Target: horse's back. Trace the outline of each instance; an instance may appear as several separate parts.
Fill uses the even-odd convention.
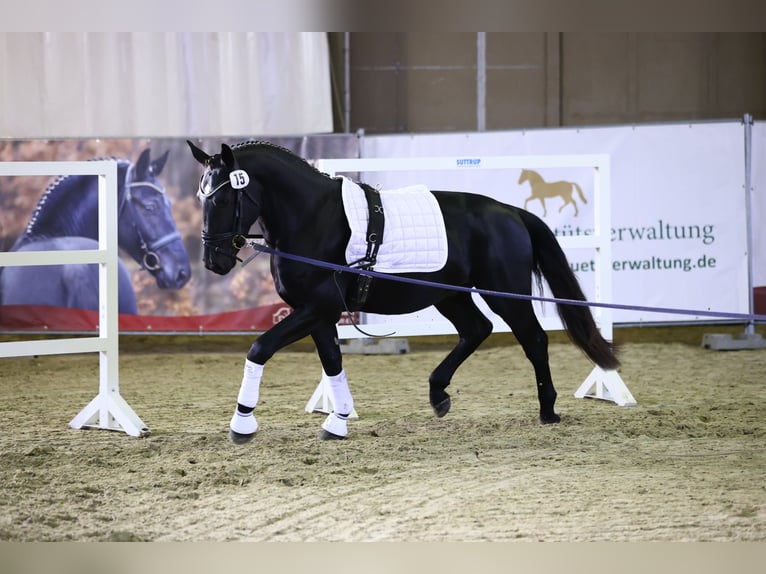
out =
[[[460,192],[435,191],[434,194],[441,208],[447,232],[450,251],[462,252],[467,246],[476,256],[479,249],[485,252],[496,250],[503,244],[508,248],[500,250],[506,253],[510,250],[517,255],[531,252],[531,248],[529,235],[520,215],[521,208],[479,194]]]
[[[502,203],[486,196],[462,192],[434,191],[434,195],[441,209],[447,234],[448,256],[446,264],[441,270],[429,273],[403,274],[419,279],[448,286],[456,285],[489,288],[497,288],[502,283],[503,287],[516,287],[517,277],[521,289],[529,282],[533,259],[530,237],[516,207]],[[413,312],[433,304],[454,292],[447,287],[443,289],[391,281],[374,282],[370,300],[363,310],[371,313],[392,314]]]

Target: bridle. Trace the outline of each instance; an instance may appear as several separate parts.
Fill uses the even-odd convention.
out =
[[[204,192],[202,186],[206,173],[201,176],[198,188],[198,197],[209,198],[226,186],[232,186],[236,194],[236,200],[233,231],[218,233],[208,233],[203,229],[201,233],[202,244],[216,253],[222,254],[243,263],[243,261],[236,253],[247,245],[249,239],[263,239],[263,234],[250,234],[242,229],[241,217],[243,197],[247,198],[257,208],[261,206],[247,191],[247,185],[235,189],[232,182],[231,174],[241,170],[235,169],[230,173],[230,177],[227,178],[210,191]],[[223,248],[230,245],[237,251],[233,253]]]
[[[139,246],[143,253],[142,260],[142,266],[150,272],[158,271],[162,268],[161,259],[157,251],[170,243],[177,240],[181,241],[181,236],[177,229],[172,232],[162,236],[149,243],[145,239],[141,229],[138,223],[138,215],[132,201],[133,198],[130,190],[135,187],[150,187],[165,197],[165,189],[150,181],[132,182],[132,174],[133,168],[131,167],[126,174],[125,183],[125,191],[119,209],[120,215],[124,211],[128,211],[133,228],[139,241]]]

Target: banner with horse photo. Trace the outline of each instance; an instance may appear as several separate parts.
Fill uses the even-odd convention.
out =
[[[292,310],[275,293],[267,256],[256,258],[237,273],[222,277],[205,270],[201,260],[201,216],[197,194],[201,171],[183,138],[151,139],[0,140],[0,162],[115,160],[118,167],[118,238],[120,254],[118,265],[119,324],[121,332],[261,332],[270,328]],[[97,176],[69,176],[63,177],[18,176],[0,178],[0,252],[22,251],[86,250],[98,248],[98,193]],[[98,264],[0,266],[0,332],[96,332],[99,321]],[[359,143],[356,135],[336,135],[262,138],[286,148],[306,159],[333,157],[358,157]],[[250,138],[244,136],[239,138],[196,140],[201,145],[219,150],[222,142],[236,143]]]

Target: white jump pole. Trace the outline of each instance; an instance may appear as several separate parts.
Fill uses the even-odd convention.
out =
[[[117,163],[113,161],[75,161],[71,162],[0,162],[0,176],[34,176],[93,175],[98,177],[99,250],[80,250],[21,252],[0,252],[0,267],[65,264],[99,264],[99,337],[68,338],[33,341],[0,342],[0,358],[25,356],[98,352],[100,359],[99,393],[69,424],[74,429],[92,428],[119,431],[138,437],[147,435],[149,430],[120,394],[118,360],[118,268]]]
[[[454,157],[322,159],[317,161],[316,168],[332,176],[341,173],[396,171],[426,171],[551,168],[594,168],[594,233],[590,235],[558,237],[558,242],[565,248],[593,248],[596,253],[595,289],[597,302],[610,302],[612,298],[611,253],[610,157],[605,154],[573,154],[569,155],[550,155]],[[611,401],[621,406],[636,406],[636,401],[616,370],[606,371],[596,366],[574,394],[575,398],[594,398]],[[445,321],[385,323],[385,328],[405,336],[455,334],[454,326]],[[306,412],[331,412],[332,402],[329,387],[324,376],[305,407]],[[611,340],[613,335],[612,309],[598,307],[593,313],[603,337]],[[540,322],[545,330],[559,330],[564,327],[558,317],[541,317]],[[357,338],[361,336],[352,326],[338,326],[339,338]],[[510,331],[503,321],[494,321],[494,332]]]

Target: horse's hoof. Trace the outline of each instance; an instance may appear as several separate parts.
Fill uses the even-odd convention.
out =
[[[552,415],[545,415],[547,416],[540,415],[540,420],[541,424],[554,424],[559,423],[561,419],[558,414],[553,413]]]
[[[347,438],[344,436],[338,435],[323,429],[320,434],[319,438],[324,441],[337,440],[344,440]]]
[[[235,444],[245,444],[251,441],[254,437],[256,433],[245,434],[236,432],[230,429],[229,434],[230,440]]]
[[[444,417],[451,409],[451,399],[448,397],[436,405],[432,406],[437,417],[440,418]]]

